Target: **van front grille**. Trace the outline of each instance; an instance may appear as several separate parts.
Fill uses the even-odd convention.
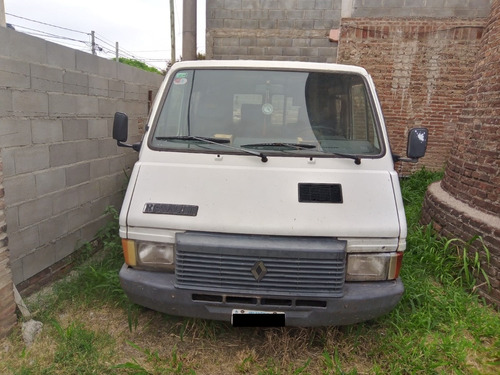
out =
[[[345,243],[334,239],[298,238],[284,238],[265,236],[243,236],[185,233],[178,235],[176,254],[176,287],[206,291],[253,293],[263,296],[269,295],[318,296],[341,297],[343,292],[345,265]]]

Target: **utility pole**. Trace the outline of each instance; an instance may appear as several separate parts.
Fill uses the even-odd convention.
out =
[[[5,9],[4,0],[0,0],[0,27],[6,27]]]
[[[96,51],[95,38],[95,31],[91,31],[91,50],[93,55],[96,55]]]
[[[175,23],[174,4],[174,0],[170,0],[170,21],[171,31],[170,29],[171,37],[171,64],[169,65],[173,65],[176,61],[176,54],[175,33]]]
[[[353,1],[351,0],[342,0],[341,7],[341,17],[344,18],[351,18],[352,16],[353,5]]]
[[[119,56],[119,43],[117,42],[115,42],[115,52],[116,60],[115,58],[116,63],[115,64],[118,72]]]
[[[197,36],[196,32],[197,22],[197,0],[183,0],[183,41],[182,56],[183,60],[196,60],[197,56],[196,42]]]

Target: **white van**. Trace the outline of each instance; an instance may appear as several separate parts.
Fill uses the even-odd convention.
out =
[[[127,116],[121,112],[115,115],[113,135],[120,146],[132,147],[141,152],[132,172],[120,216],[120,226],[125,262],[120,272],[121,285],[132,302],[169,314],[227,321],[239,326],[309,326],[350,324],[374,318],[390,311],[399,302],[404,289],[399,274],[406,243],[407,228],[398,178],[393,161],[403,159],[392,154],[382,113],[371,78],[363,68],[345,65],[292,62],[250,61],[193,61],[177,63],[170,69],[158,94],[142,142],[127,146]],[[414,161],[425,154],[427,129],[410,130],[407,157]]]

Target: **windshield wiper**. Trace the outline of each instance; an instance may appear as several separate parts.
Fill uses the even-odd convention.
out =
[[[228,139],[222,138],[204,137],[200,137],[188,135],[185,135],[181,136],[162,136],[154,137],[158,140],[177,141],[186,141],[188,142],[193,141],[209,143],[221,144],[225,144],[230,142],[230,140]]]
[[[274,142],[269,143],[264,143],[248,144],[240,146],[243,148],[247,147],[248,148],[264,149],[277,148],[284,148],[296,150],[311,150],[317,147],[311,144],[304,143],[304,144],[300,143]],[[312,151],[317,151],[323,154],[329,155],[341,158],[353,159],[356,165],[361,165],[361,158],[357,155],[338,153],[333,153],[317,150]]]
[[[272,142],[270,143],[260,143],[243,145],[240,147],[255,148],[261,149],[278,148],[284,148],[298,150],[311,149],[316,148],[316,146],[311,144],[285,143],[287,142]]]
[[[327,153],[329,154],[338,157],[342,158],[353,159],[356,165],[360,165],[361,163],[361,159],[359,156],[350,154],[334,153]]]
[[[232,146],[226,144],[231,142],[229,139],[216,138],[206,137],[200,137],[189,135],[182,136],[159,136],[154,138],[158,140],[177,141],[195,141],[203,143],[213,144],[223,146],[223,147],[238,151],[242,151],[248,154],[254,155],[260,157],[262,162],[267,162],[268,160],[267,156],[260,152],[249,150],[243,148],[239,148]]]

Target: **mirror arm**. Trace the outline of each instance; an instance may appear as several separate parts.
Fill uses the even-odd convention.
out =
[[[393,160],[395,162],[399,162],[399,161],[403,162],[416,163],[420,160],[417,158],[409,158],[401,157],[401,156],[396,154],[392,154]]]
[[[126,143],[120,142],[122,141],[117,140],[117,146],[122,147],[131,148],[134,146]]]
[[[401,157],[397,160],[399,161],[404,162],[415,163],[416,163],[420,160],[417,158],[406,158]]]
[[[134,150],[138,152],[140,151],[142,144],[142,142],[143,141],[132,144],[129,144],[121,142],[122,141],[117,140],[117,145],[120,147],[132,148]]]
[[[132,145],[133,150],[139,152],[141,148],[142,144],[142,141],[135,143]]]

